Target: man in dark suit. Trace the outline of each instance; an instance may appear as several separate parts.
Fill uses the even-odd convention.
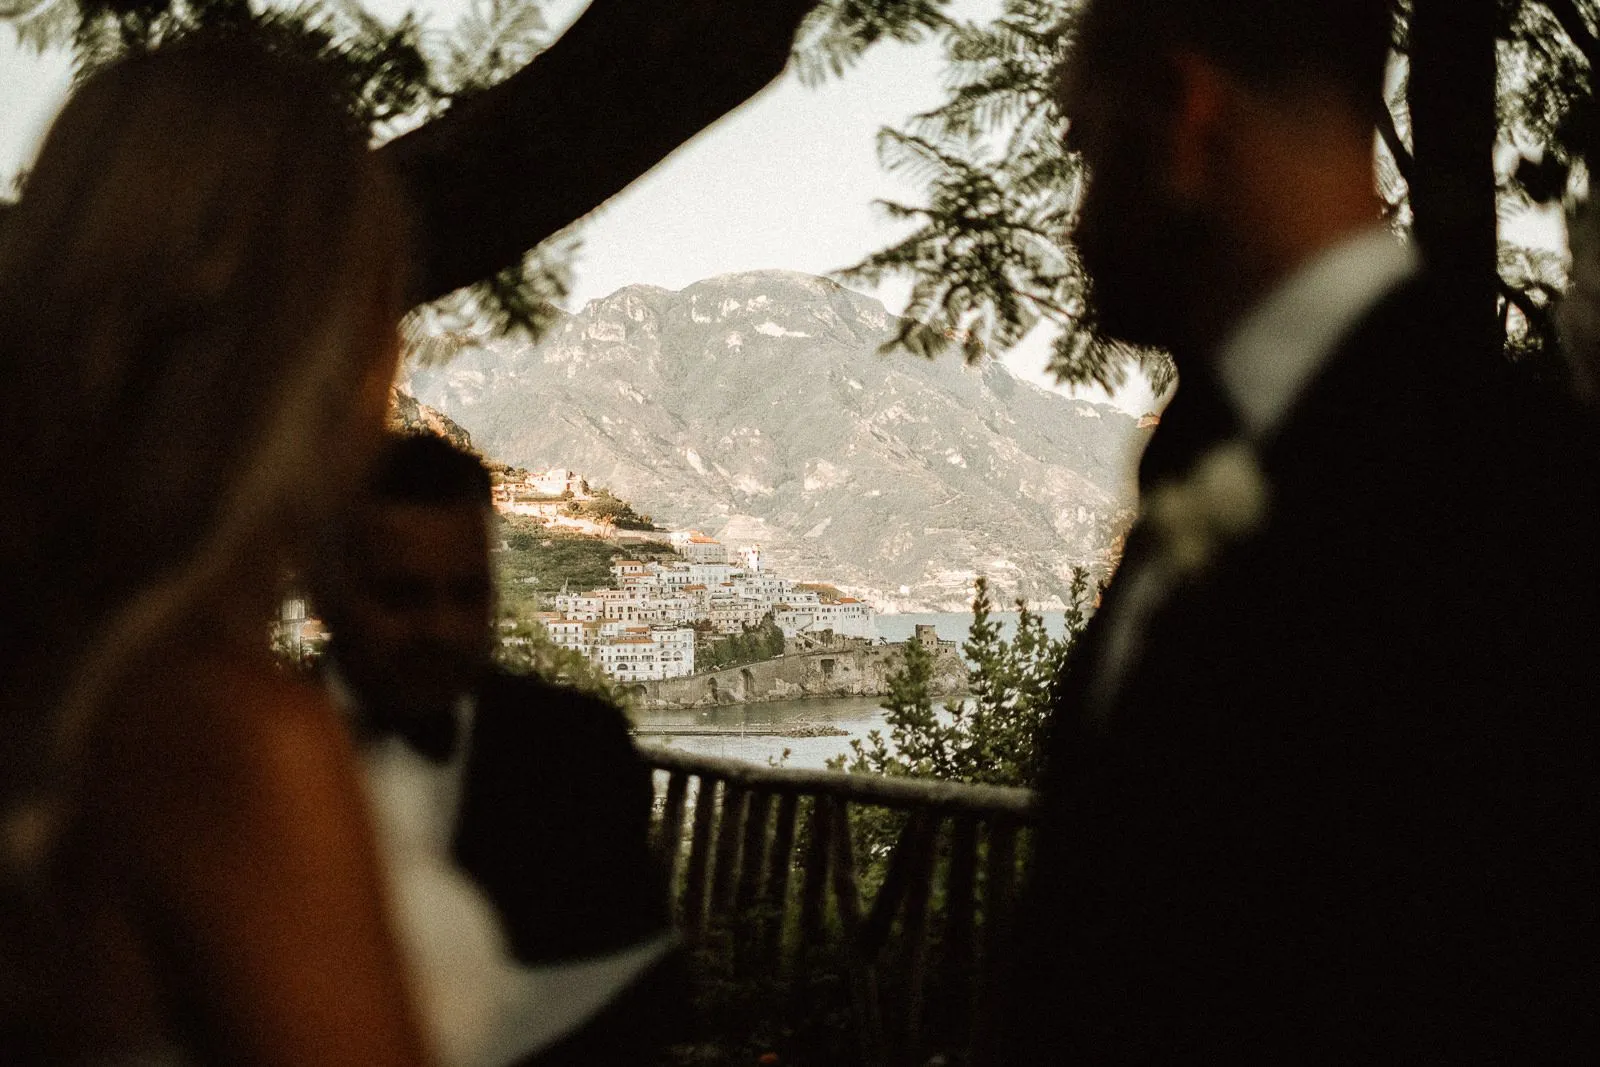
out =
[[[531,677],[512,675],[490,665],[494,595],[488,549],[491,497],[489,476],[479,459],[430,434],[392,437],[379,459],[368,495],[356,504],[320,579],[318,605],[333,630],[324,674],[355,714],[359,737],[371,742],[397,735],[425,757],[430,790],[450,831],[450,854],[495,906],[512,956],[524,967],[550,967],[605,956],[663,935],[669,929],[662,871],[647,843],[652,794],[649,772],[638,757],[621,710],[601,700]],[[659,1029],[649,1022],[651,983],[616,990],[609,1010],[536,1063],[618,1062],[649,1053]]]
[[[1090,174],[1076,237],[1105,333],[1174,351],[1183,380],[1141,464],[1142,509],[1114,583],[1062,682],[1002,1063],[1522,1060],[1578,1052],[1594,1011],[1596,862],[1594,697],[1597,477],[1588,431],[1559,397],[1544,395],[1484,351],[1451,311],[1455,294],[1380,222],[1371,154],[1390,29],[1383,0],[1094,0],[1084,14],[1063,101]]]

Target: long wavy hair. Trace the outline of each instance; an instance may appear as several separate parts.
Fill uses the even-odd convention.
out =
[[[189,44],[128,59],[91,78],[65,107],[43,145],[19,204],[0,221],[0,605],[0,745],[0,877],[37,867],[71,805],[85,740],[135,666],[171,654],[185,627],[262,626],[279,566],[355,478],[368,426],[374,445],[393,364],[396,322],[403,307],[408,259],[403,204],[329,83],[306,65],[237,41]]]

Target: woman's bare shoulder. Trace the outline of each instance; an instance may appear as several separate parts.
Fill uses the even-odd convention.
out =
[[[118,779],[145,803],[161,808],[176,804],[190,817],[253,818],[263,805],[274,806],[309,793],[346,792],[352,782],[353,752],[341,715],[325,692],[309,682],[276,669],[270,662],[202,654],[143,673],[137,688],[131,688],[108,724]]]
[[[399,955],[388,926],[387,896],[352,745],[337,710],[321,689],[262,664],[223,658],[188,663],[184,673],[153,681],[126,710],[148,717],[137,766],[130,770],[127,814],[119,814],[128,842],[130,870],[139,872],[166,924],[184,929],[188,953],[209,980],[198,996],[238,1047],[256,1047],[260,1063],[420,1063],[424,1058]]]

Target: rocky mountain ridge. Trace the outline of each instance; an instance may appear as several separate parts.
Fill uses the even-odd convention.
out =
[[[442,412],[421,402],[402,387],[391,388],[388,416],[389,427],[393,430],[410,433],[423,432],[436,434],[445,438],[458,447],[467,451],[476,451],[469,432]]]
[[[1001,593],[1047,606],[1061,603],[1074,565],[1102,566],[1132,515],[1131,460],[1148,436],[1128,414],[1023,383],[997,362],[967,368],[953,354],[934,361],[877,351],[894,334],[895,320],[878,302],[824,279],[790,272],[760,271],[708,279],[676,292],[642,284],[625,288],[566,317],[537,345],[504,340],[462,354],[446,366],[414,368],[407,383],[413,396],[463,426],[483,451],[515,466],[576,468],[674,528],[698,528],[732,542],[759,542],[774,570],[797,579],[825,579],[885,610],[964,610],[974,577],[986,574]]]

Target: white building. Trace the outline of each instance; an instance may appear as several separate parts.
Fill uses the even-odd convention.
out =
[[[761,601],[743,597],[729,591],[712,595],[706,614],[716,631],[723,634],[736,634],[744,632],[746,628],[758,625],[769,610]]]
[[[525,483],[530,491],[545,496],[559,496],[569,491],[575,496],[587,496],[583,486],[583,479],[573,471],[563,468],[551,468],[551,469],[527,476]]]
[[[273,626],[272,635],[274,645],[286,655],[297,658],[304,654],[306,625],[309,618],[305,599],[290,597],[280,602],[278,618]]]
[[[694,671],[694,629],[687,627],[630,627],[620,632],[601,637],[596,646],[596,656],[603,671],[620,682],[657,680],[688,675]]]
[[[727,548],[720,541],[695,533],[685,540],[679,550],[683,557],[693,563],[727,563]]]
[[[743,574],[739,567],[725,562],[691,562],[688,567],[691,584],[703,584],[714,587],[729,582],[737,575]]]
[[[661,621],[661,611],[648,591],[635,589],[597,591],[602,595],[605,604],[603,619],[634,623],[645,623]]]
[[[694,673],[696,634],[692,627],[682,626],[658,626],[652,628],[651,635],[658,645],[658,662],[662,670],[662,678],[668,678],[686,676]]]
[[[556,597],[555,602],[556,609],[567,619],[586,621],[597,621],[604,618],[606,599],[593,592],[584,594],[563,594]]]
[[[548,522],[559,520],[564,506],[564,502],[531,502],[514,500],[509,493],[498,493],[503,487],[497,487],[497,494],[494,501],[495,508],[500,512],[542,519]]]
[[[613,576],[619,583],[631,578],[643,577],[649,573],[647,565],[641,561],[633,560],[617,560],[612,563],[610,569]]]
[[[597,622],[574,619],[563,619],[557,621],[546,623],[545,627],[555,645],[589,655],[598,637],[598,626]]]
[[[662,622],[691,623],[701,617],[698,600],[686,595],[669,595],[660,597],[654,601],[655,606],[660,609]]]
[[[752,574],[757,574],[761,573],[762,558],[760,544],[743,546],[739,550],[738,559],[744,568]]]
[[[786,637],[829,630],[839,635],[872,638],[876,636],[875,615],[870,605],[851,598],[846,598],[837,603],[791,604],[780,607],[774,614],[775,621]]]
[[[602,637],[597,646],[598,659],[603,672],[621,682],[652,680],[661,677],[657,658],[658,646],[649,636],[626,635],[613,637]]]
[[[795,585],[792,580],[754,573],[732,578],[732,585],[741,595],[760,600],[770,608],[780,603],[791,603]]]
[[[691,571],[691,565],[686,562],[670,562],[665,564],[655,563],[650,564],[650,572],[661,586],[669,590],[680,591],[686,586],[695,584]]]

